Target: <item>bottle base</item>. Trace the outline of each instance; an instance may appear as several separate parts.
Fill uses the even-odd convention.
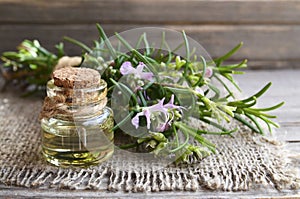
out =
[[[62,152],[52,151],[48,149],[43,148],[41,154],[42,152],[42,155],[45,160],[53,165],[61,167],[73,167],[71,166],[78,167],[84,167],[95,166],[109,159],[113,155],[114,151],[114,149],[98,152],[81,151],[75,152],[77,151],[67,152]]]

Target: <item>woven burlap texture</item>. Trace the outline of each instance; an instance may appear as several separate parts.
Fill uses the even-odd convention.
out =
[[[298,189],[300,182],[296,172],[297,164],[286,157],[287,153],[277,144],[261,136],[250,133],[245,128],[234,134],[236,138],[231,138],[227,136],[219,136],[211,138],[218,147],[217,154],[196,162],[179,166],[170,166],[158,169],[161,164],[154,165],[145,160],[117,152],[110,160],[98,166],[86,169],[74,168],[65,169],[52,166],[47,163],[41,158],[40,151],[41,138],[38,118],[42,103],[42,99],[32,98],[21,98],[9,93],[0,93],[0,183],[17,186],[40,188],[67,189],[89,189],[115,191],[142,192],[153,191],[195,191],[204,189],[230,191],[237,191],[253,189],[259,187],[275,189]]]

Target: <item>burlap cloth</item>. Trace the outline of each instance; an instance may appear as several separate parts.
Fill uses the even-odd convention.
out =
[[[92,167],[87,169],[73,168],[66,169],[58,168],[47,163],[41,158],[40,151],[41,138],[38,117],[42,103],[42,98],[21,98],[11,92],[0,93],[0,183],[9,185],[38,188],[69,189],[89,189],[115,191],[141,192],[148,191],[194,191],[206,189],[228,191],[237,191],[262,188],[294,190],[299,188],[300,180],[296,173],[299,168],[299,162],[288,158],[289,153],[283,150],[282,146],[275,142],[242,129],[236,133],[234,139],[227,136],[220,136],[214,137],[213,142],[218,145],[217,154],[188,165],[173,166],[157,169],[159,165],[153,165],[142,159],[116,153],[110,160],[96,167]]]

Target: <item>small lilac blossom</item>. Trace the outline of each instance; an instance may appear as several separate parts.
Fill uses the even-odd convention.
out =
[[[206,68],[206,69],[204,77],[210,78],[213,74],[213,70],[210,68]]]
[[[139,112],[131,121],[133,125],[134,125],[136,129],[139,127],[139,117],[141,116],[145,116],[146,118],[147,125],[147,129],[150,129],[151,121],[151,116],[155,114],[156,113],[162,113],[163,115],[164,121],[160,124],[158,126],[156,129],[156,130],[161,132],[166,130],[171,124],[174,118],[174,114],[175,113],[171,112],[171,120],[169,114],[169,110],[173,110],[176,109],[180,111],[183,107],[175,105],[174,104],[174,95],[172,95],[170,101],[166,104],[164,106],[164,102],[165,98],[161,99],[158,103],[148,107],[143,108],[142,112]]]
[[[158,102],[157,104],[147,107],[143,108],[142,112],[140,112],[132,119],[132,123],[136,128],[136,130],[139,126],[139,117],[141,116],[145,116],[147,121],[147,129],[150,129],[151,120],[151,114],[153,114],[155,112],[159,112],[163,113],[166,118],[168,118],[168,110],[165,108],[164,107],[163,103],[165,99],[164,97],[163,99]]]
[[[196,88],[195,86],[195,91],[196,93],[201,95],[204,96],[204,93],[202,89],[198,86]]]
[[[134,73],[135,69],[134,67],[133,69],[131,62],[127,61],[123,63],[120,68],[120,71],[122,75],[125,75]]]
[[[136,92],[143,89],[142,88],[139,84],[138,87],[137,85],[134,89],[134,92]]]
[[[174,105],[174,95],[172,95],[170,101],[168,103],[164,105],[165,108],[172,109],[177,109],[181,110],[182,107],[180,106]]]
[[[151,72],[143,72],[144,68],[146,65],[142,62],[140,62],[136,68],[133,67],[131,63],[132,62],[127,61],[123,63],[120,68],[120,71],[122,75],[127,75],[132,74],[136,77],[142,79],[149,80],[150,82],[153,78],[153,73]]]

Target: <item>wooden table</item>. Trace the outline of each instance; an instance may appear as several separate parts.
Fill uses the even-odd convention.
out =
[[[265,84],[272,80],[273,85],[267,93],[262,97],[259,105],[266,106],[274,104],[280,101],[285,101],[286,103],[283,108],[282,108],[273,112],[278,116],[277,122],[278,121],[282,127],[276,131],[273,136],[282,141],[286,141],[286,148],[295,153],[294,157],[298,158],[299,171],[300,173],[300,89],[300,70],[278,70],[268,71],[265,70],[261,71],[249,71],[244,75],[236,77],[238,80],[241,87],[244,91],[246,96],[252,94],[261,88]],[[156,198],[182,198],[230,198],[234,197],[243,198],[300,198],[300,190],[289,192],[279,192],[275,190],[253,190],[246,192],[213,192],[209,191],[195,192],[169,192],[147,193],[108,193],[105,189],[102,191],[84,191],[62,190],[46,190],[30,189],[0,185],[0,197],[9,198],[23,197],[30,198],[54,198],[61,197],[72,198],[85,197],[89,198],[93,197],[126,198],[139,198],[143,197]]]

